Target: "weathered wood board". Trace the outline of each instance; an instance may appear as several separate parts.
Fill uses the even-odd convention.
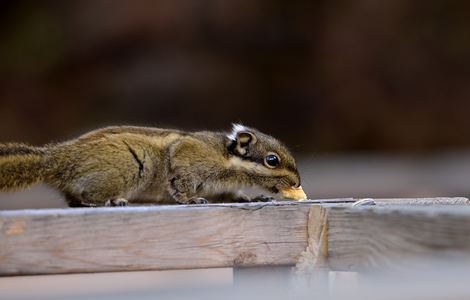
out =
[[[440,254],[445,250],[470,252],[470,207],[466,198],[391,199],[384,200],[376,199],[377,206],[351,206],[355,198],[291,202],[195,205],[187,206],[155,206],[116,208],[94,208],[0,211],[0,275],[48,274],[119,271],[185,269],[226,267],[254,267],[294,265],[300,261],[304,265],[319,268],[338,270],[358,270],[372,266],[384,266],[395,256]]]
[[[326,212],[328,227],[328,265],[332,270],[345,271],[359,271],[372,268],[406,268],[407,261],[419,259],[440,260],[444,258],[453,259],[454,257],[470,259],[470,206],[436,206],[432,207],[408,206],[349,207],[322,207]]]
[[[306,246],[306,237],[307,217],[310,204],[295,203],[279,205],[263,204],[143,207],[83,209],[58,209],[11,211],[0,212],[0,274],[6,275],[91,272],[145,270],[184,269],[241,266],[287,265],[294,264]]]

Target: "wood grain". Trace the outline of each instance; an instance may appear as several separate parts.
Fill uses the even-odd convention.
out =
[[[328,262],[331,269],[341,271],[358,271],[371,268],[406,268],[406,261],[417,259],[437,259],[459,257],[470,258],[470,206],[427,206],[423,207],[415,206],[399,206],[353,207],[335,207],[329,206],[327,210],[328,228]],[[403,265],[399,264],[403,261]]]
[[[350,207],[357,198],[259,203],[195,205],[187,206],[150,206],[119,208],[88,208],[0,211],[0,275],[45,274],[143,270],[154,270],[294,265],[299,261],[308,271],[310,262],[314,268],[332,267],[337,270],[357,270],[364,267],[385,265],[389,258],[400,255],[440,253],[444,250],[470,250],[470,207],[454,205],[469,202],[464,198],[413,199],[375,199],[378,205],[371,207]]]
[[[307,231],[308,235],[307,240],[307,247],[304,252],[302,252],[296,265],[296,273],[302,275],[311,273],[315,270],[328,268],[327,264],[328,244],[328,229],[327,210],[320,205],[310,207]]]
[[[241,266],[294,265],[301,252],[305,250],[307,241],[307,218],[310,204],[286,202],[281,204],[246,204],[187,206],[169,206],[153,207],[54,209],[39,210],[7,211],[0,212],[0,274],[5,275],[63,273],[203,268]]]

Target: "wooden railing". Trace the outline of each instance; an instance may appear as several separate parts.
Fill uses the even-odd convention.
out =
[[[394,256],[436,256],[451,252],[470,253],[470,209],[468,198],[427,198],[423,199],[375,199],[375,206],[352,206],[357,199],[340,199],[293,202],[194,205],[188,206],[157,206],[145,207],[21,210],[0,212],[0,275],[48,274],[94,272],[184,269],[229,267],[256,267],[295,266],[299,269],[325,268],[329,270],[356,271],[372,267],[386,267]]]

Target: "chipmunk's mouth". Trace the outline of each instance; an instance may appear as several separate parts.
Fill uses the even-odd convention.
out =
[[[283,197],[287,199],[300,200],[307,200],[307,196],[303,190],[301,186],[297,187],[292,187],[279,190],[279,191]]]

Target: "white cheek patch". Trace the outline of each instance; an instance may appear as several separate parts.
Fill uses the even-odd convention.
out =
[[[248,173],[253,173],[265,175],[272,175],[274,170],[268,169],[265,167],[257,163],[241,159],[241,158],[234,156],[229,158],[228,163],[228,167],[234,169],[246,171],[250,172]]]

